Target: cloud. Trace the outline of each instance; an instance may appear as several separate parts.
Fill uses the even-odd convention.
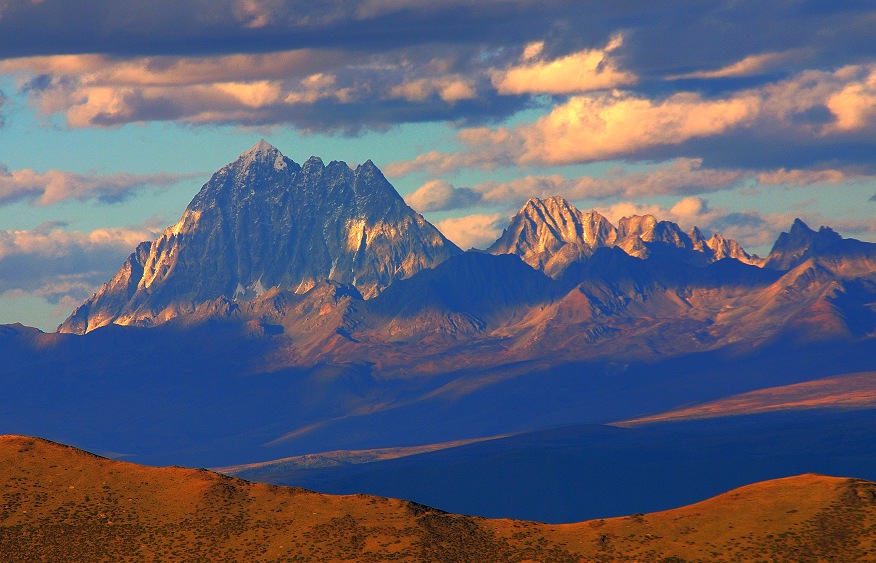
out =
[[[21,88],[43,115],[64,117],[70,127],[110,127],[155,121],[254,126],[289,125],[308,131],[355,133],[369,129],[382,130],[400,123],[449,122],[458,127],[490,124],[492,132],[476,142],[477,131],[463,130],[460,140],[475,147],[474,155],[428,159],[433,169],[578,162],[610,158],[658,160],[701,157],[711,164],[722,158],[725,166],[770,159],[769,167],[803,168],[800,161],[813,158],[806,148],[831,148],[819,165],[863,159],[873,149],[874,87],[867,76],[841,76],[843,68],[873,60],[872,30],[876,9],[843,3],[820,6],[817,16],[793,3],[767,2],[756,12],[733,4],[681,0],[670,9],[643,1],[584,5],[572,0],[435,1],[391,0],[288,2],[277,0],[215,0],[206,11],[198,3],[155,0],[147,4],[118,0],[109,11],[102,0],[33,3],[28,0],[7,0],[0,27],[0,74],[19,74]],[[496,129],[495,124],[527,108],[550,109],[536,122]],[[804,62],[815,69],[792,84],[764,82],[797,71]],[[666,81],[673,76],[687,76],[696,83]],[[775,21],[783,22],[782,33],[775,33]]]
[[[705,200],[695,196],[726,190],[732,190],[752,184],[766,186],[782,185],[787,186],[836,185],[876,181],[876,175],[858,171],[827,169],[818,170],[780,169],[764,171],[744,169],[704,168],[702,159],[679,158],[644,170],[629,172],[621,167],[609,169],[602,177],[588,176],[568,178],[560,174],[540,175],[529,175],[506,181],[487,181],[468,187],[455,187],[445,180],[430,180],[406,198],[410,205],[421,212],[454,210],[482,206],[497,206],[516,209],[531,197],[545,198],[558,195],[570,200],[643,199],[658,196],[688,196],[681,200],[687,207],[674,210],[675,215],[681,215],[683,209],[692,209],[694,205],[704,205]]]
[[[876,64],[849,66],[832,71],[806,71],[787,79],[755,89],[743,90],[719,97],[708,97],[692,92],[679,92],[661,99],[651,99],[628,91],[573,96],[534,121],[511,127],[462,129],[457,136],[462,148],[458,153],[429,152],[410,161],[394,163],[388,168],[396,174],[421,170],[444,173],[463,167],[487,167],[500,165],[564,165],[610,159],[657,160],[697,155],[707,162],[721,162],[726,167],[800,168],[801,154],[822,151],[820,167],[833,163],[858,164],[864,160],[872,168],[872,159],[865,155],[865,146],[872,153],[876,146]],[[858,146],[859,150],[848,150],[850,143]]]
[[[842,68],[850,62],[872,60],[870,24],[876,12],[856,7],[823,7],[817,19],[783,3],[769,2],[757,12],[723,4],[712,6],[685,0],[670,10],[637,0],[620,6],[584,5],[570,0],[437,1],[387,0],[296,2],[273,0],[215,0],[206,11],[195,3],[156,0],[147,4],[118,0],[109,11],[101,0],[34,4],[26,0],[9,0],[0,25],[0,74],[21,74],[22,88],[44,115],[63,115],[71,127],[112,127],[130,123],[170,120],[189,124],[292,125],[305,130],[351,133],[411,122],[448,121],[459,126],[492,124],[528,107],[543,107],[569,95],[537,124],[512,129],[511,136],[523,138],[494,155],[501,161],[550,163],[599,158],[604,154],[648,153],[649,157],[699,156],[693,144],[748,127],[768,112],[751,115],[768,91],[740,92],[738,82],[723,80],[719,91],[666,81],[672,75],[736,78],[777,70],[798,69],[802,60],[816,68]],[[796,120],[830,114],[838,131],[858,131],[872,120],[872,86],[851,87],[791,116]],[[768,33],[773,21],[783,21],[783,34]],[[647,126],[638,136],[629,126],[633,122]],[[593,142],[577,142],[577,135],[593,135]],[[672,91],[687,85],[696,91]],[[557,139],[539,150],[544,139]],[[607,90],[625,88],[614,97]],[[484,152],[479,167],[491,156]]]
[[[448,182],[441,180],[433,180],[426,183],[405,198],[408,204],[419,212],[425,212],[463,208],[476,204],[480,201],[481,196],[469,188],[456,188]]]
[[[167,173],[145,174],[134,174],[124,173],[87,175],[58,170],[51,170],[41,173],[31,169],[9,170],[0,164],[0,204],[24,200],[36,205],[47,206],[74,199],[80,201],[95,200],[106,203],[122,201],[147,188],[163,188],[195,176],[194,174],[171,174]]]
[[[687,197],[680,200],[670,208],[670,213],[676,216],[683,217],[699,217],[709,211],[709,207],[707,202],[705,199],[698,197]]]
[[[858,177],[845,171],[828,169],[829,170],[788,170],[782,168],[777,170],[767,172],[763,172],[757,175],[758,183],[766,185],[779,185],[784,184],[798,186],[806,186],[816,184],[828,184],[835,185],[846,182],[860,180],[867,177]]]
[[[326,67],[349,59],[349,54],[338,51],[319,51],[302,49],[265,54],[242,54],[188,57],[160,56],[129,58],[117,58],[93,54],[40,56],[0,60],[0,73],[9,74],[22,73],[68,80],[74,76],[84,86],[179,86],[240,81],[306,77]]]
[[[620,70],[616,61],[608,55],[622,46],[623,39],[622,35],[615,35],[603,49],[590,49],[577,52],[549,61],[537,60],[544,47],[544,42],[531,43],[524,48],[520,65],[494,72],[492,78],[493,84],[500,94],[547,94],[562,95],[615,88],[635,84],[638,79],[634,74]]]
[[[660,102],[624,94],[593,97],[573,97],[566,103],[556,107],[546,116],[537,120],[532,126],[522,127],[517,131],[524,139],[523,151],[519,156],[520,163],[566,164],[614,158],[656,145],[674,145],[693,138],[720,134],[730,129],[752,122],[757,112],[757,100],[752,97],[739,97],[726,100],[707,100],[696,94],[679,92]]]
[[[79,0],[75,3],[51,1],[37,6],[27,0],[4,0],[5,7],[0,18],[0,52],[13,56],[53,53],[96,53],[130,56],[191,53],[264,52],[305,46],[321,49],[352,46],[369,50],[446,42],[493,43],[515,37],[542,37],[563,15],[575,15],[565,8],[566,1],[496,0],[485,2],[470,0],[441,0],[427,3],[407,0],[325,0],[318,2],[271,0],[210,0],[208,10],[203,3],[154,0],[146,4],[129,0],[116,0],[109,10],[104,0]]]
[[[154,121],[176,121],[194,124],[224,123],[250,126],[292,124],[306,130],[355,132],[366,127],[378,129],[400,122],[469,119],[471,123],[509,115],[525,105],[523,97],[500,96],[491,88],[484,64],[475,54],[450,53],[449,58],[436,57],[435,51],[411,49],[369,55],[307,49],[266,54],[241,54],[206,57],[181,57],[161,56],[121,59],[100,55],[62,55],[0,60],[0,74],[18,75],[21,92],[26,93],[42,115],[63,115],[71,128],[112,127],[130,123]]]
[[[36,298],[54,306],[51,316],[53,321],[60,321],[112,276],[119,268],[125,259],[141,241],[156,239],[158,231],[148,227],[105,228],[87,232],[65,230],[63,221],[44,224],[32,230],[0,230],[0,299]],[[22,319],[6,319],[10,322]]]
[[[436,95],[445,102],[452,103],[462,100],[473,99],[478,96],[473,82],[460,75],[453,75],[436,78],[420,78],[394,86],[390,90],[390,96],[404,99],[410,101],[422,101]]]
[[[719,78],[746,77],[765,73],[783,67],[786,63],[799,61],[808,55],[812,55],[812,49],[796,49],[785,51],[750,55],[736,62],[716,70],[708,71],[700,71],[668,76],[669,80],[680,79],[700,78],[704,79]]]
[[[55,53],[98,53],[122,56],[206,54],[279,51],[297,48],[383,50],[417,45],[482,44],[519,53],[519,48],[548,37],[561,48],[551,59],[590,48],[623,30],[626,64],[638,76],[660,72],[679,74],[690,70],[723,68],[750,57],[809,47],[814,51],[813,59],[823,68],[837,67],[872,52],[873,9],[868,3],[833,2],[816,5],[771,1],[761,3],[756,11],[739,4],[679,0],[670,7],[639,0],[622,3],[582,3],[577,0],[497,0],[486,2],[471,0],[443,0],[423,3],[415,0],[327,0],[316,2],[269,0],[212,0],[207,11],[202,3],[156,0],[148,3],[116,0],[108,10],[105,0],[33,3],[29,0],[4,0],[0,24],[0,52],[10,57]]]
[[[104,251],[113,249],[128,254],[142,241],[156,239],[159,232],[149,227],[104,228],[87,232],[63,230],[67,222],[51,222],[39,226],[32,230],[0,230],[0,260],[15,256],[31,255],[46,258],[63,258],[79,252],[99,254]]]
[[[476,248],[485,248],[497,240],[507,219],[499,214],[474,214],[466,216],[446,219],[436,223],[436,227],[449,239],[463,249]]]

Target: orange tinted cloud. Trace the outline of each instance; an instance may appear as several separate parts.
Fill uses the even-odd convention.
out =
[[[767,172],[763,172],[757,175],[758,182],[762,184],[771,185],[785,184],[799,186],[803,186],[815,184],[837,184],[856,179],[856,177],[842,171],[829,169],[825,170],[789,170],[783,168],[776,170]]]
[[[695,140],[743,132],[789,139],[795,143],[805,142],[815,144],[831,141],[835,136],[876,130],[876,66],[857,65],[832,71],[806,71],[788,79],[716,98],[690,92],[680,92],[662,99],[650,99],[644,96],[621,91],[573,96],[533,122],[510,127],[464,129],[457,134],[462,148],[458,153],[428,152],[411,161],[394,163],[390,169],[397,175],[420,170],[443,173],[464,167],[486,168],[509,165],[561,165],[631,157],[654,148],[678,146]]]
[[[302,49],[268,54],[243,54],[203,57],[184,57],[164,56],[117,59],[101,55],[57,55],[0,60],[0,74],[26,73],[59,77],[74,77],[83,85],[120,86],[174,86],[303,77],[329,65],[341,62],[346,55],[339,52]]]
[[[826,105],[836,117],[836,121],[832,128],[841,131],[859,130],[871,126],[876,120],[876,70],[871,70],[870,74],[858,81],[848,84],[840,91],[832,95],[827,101]]]
[[[412,101],[422,101],[431,96],[436,95],[446,102],[451,103],[467,99],[473,99],[477,97],[477,93],[472,81],[465,78],[460,75],[451,75],[443,77],[427,78],[422,78],[404,82],[391,88],[390,97],[400,98]]]
[[[619,34],[613,38],[605,48],[577,52],[549,61],[534,60],[539,56],[544,46],[543,42],[529,44],[525,47],[520,65],[504,70],[494,71],[492,78],[493,83],[500,94],[549,94],[562,95],[614,88],[635,84],[638,80],[634,74],[620,69],[615,59],[611,58],[610,54],[622,45],[623,39]]]
[[[525,140],[525,148],[520,157],[522,163],[565,164],[607,159],[655,145],[679,144],[692,138],[718,135],[732,128],[750,123],[757,115],[758,103],[755,97],[742,97],[723,100],[706,100],[696,94],[680,93],[659,102],[630,95],[588,97],[578,96],[559,106],[530,126],[521,127],[518,132]]]
[[[716,70],[706,71],[699,71],[667,77],[669,79],[746,77],[760,74],[781,67],[789,62],[800,60],[812,52],[807,49],[797,49],[788,51],[764,53],[748,56],[736,62]]]
[[[406,202],[419,212],[426,212],[450,209],[464,208],[480,202],[480,195],[468,188],[456,188],[444,180],[430,180],[412,193],[405,197]]]

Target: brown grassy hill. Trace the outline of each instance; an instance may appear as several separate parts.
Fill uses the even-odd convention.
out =
[[[110,460],[37,438],[2,436],[0,448],[0,561],[520,561],[650,561],[679,563],[685,561],[876,561],[876,484],[859,480],[807,475],[755,484],[682,509],[565,525],[476,518],[448,514],[405,501],[366,496],[329,496],[298,489],[251,483],[202,470],[146,467]]]

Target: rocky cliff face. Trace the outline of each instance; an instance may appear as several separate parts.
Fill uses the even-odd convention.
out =
[[[486,251],[492,254],[516,254],[527,264],[554,277],[562,273],[569,264],[590,256],[595,248],[614,245],[618,231],[605,217],[594,211],[583,213],[561,197],[556,196],[543,200],[532,197],[513,218],[501,237]]]
[[[409,277],[421,269],[433,267],[460,250],[422,217],[409,207],[370,160],[354,169],[342,162],[325,163],[315,156],[300,166],[284,156],[274,147],[263,141],[214,174],[190,203],[179,222],[166,230],[158,240],[141,244],[116,275],[59,327],[60,332],[84,333],[109,323],[150,326],[193,311],[199,304],[222,296],[241,301],[258,297],[272,287],[303,293],[325,279],[353,285],[367,298],[376,295],[395,280]]]

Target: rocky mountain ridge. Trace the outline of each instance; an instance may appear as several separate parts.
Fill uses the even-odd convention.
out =
[[[570,265],[588,258],[599,248],[618,247],[631,256],[644,259],[654,253],[665,254],[668,250],[680,258],[702,265],[726,258],[731,258],[747,264],[760,265],[761,260],[751,256],[734,240],[725,239],[720,233],[714,233],[708,240],[696,226],[686,233],[674,222],[657,220],[653,215],[622,217],[616,226],[596,211],[582,212],[559,195],[544,199],[531,198],[512,219],[500,238],[485,251],[494,254],[516,254],[527,264],[555,278],[560,277]]]
[[[299,166],[263,140],[233,162],[218,171],[194,198],[177,224],[167,229],[157,241],[142,243],[113,278],[71,315],[58,329],[62,332],[83,333],[108,324],[152,326],[195,311],[202,303],[223,297],[246,300],[258,297],[272,287],[303,294],[321,281],[329,280],[352,285],[366,297],[375,296],[394,280],[408,277],[422,269],[432,267],[461,251],[420,215],[410,209],[370,160],[353,170],[343,162],[325,163],[315,156]]]
[[[282,339],[282,351],[272,357],[281,365],[311,365],[324,361],[369,361],[400,366],[414,358],[451,364],[455,355],[489,346],[491,352],[468,359],[481,366],[544,357],[564,358],[614,354],[623,349],[635,354],[674,353],[686,349],[714,349],[736,341],[760,342],[792,327],[815,331],[814,318],[822,322],[822,334],[868,336],[875,326],[876,246],[844,238],[826,227],[815,232],[798,219],[779,239],[766,260],[748,255],[738,243],[715,233],[708,239],[695,227],[686,233],[677,224],[647,215],[621,218],[616,227],[596,211],[582,212],[561,197],[529,200],[487,252],[462,252],[408,206],[370,161],[356,168],[312,157],[300,166],[263,141],[217,172],[195,197],[179,221],[154,242],[142,242],[111,281],[75,311],[59,332],[85,333],[108,324],[187,327],[214,321],[241,323],[248,335]]]

